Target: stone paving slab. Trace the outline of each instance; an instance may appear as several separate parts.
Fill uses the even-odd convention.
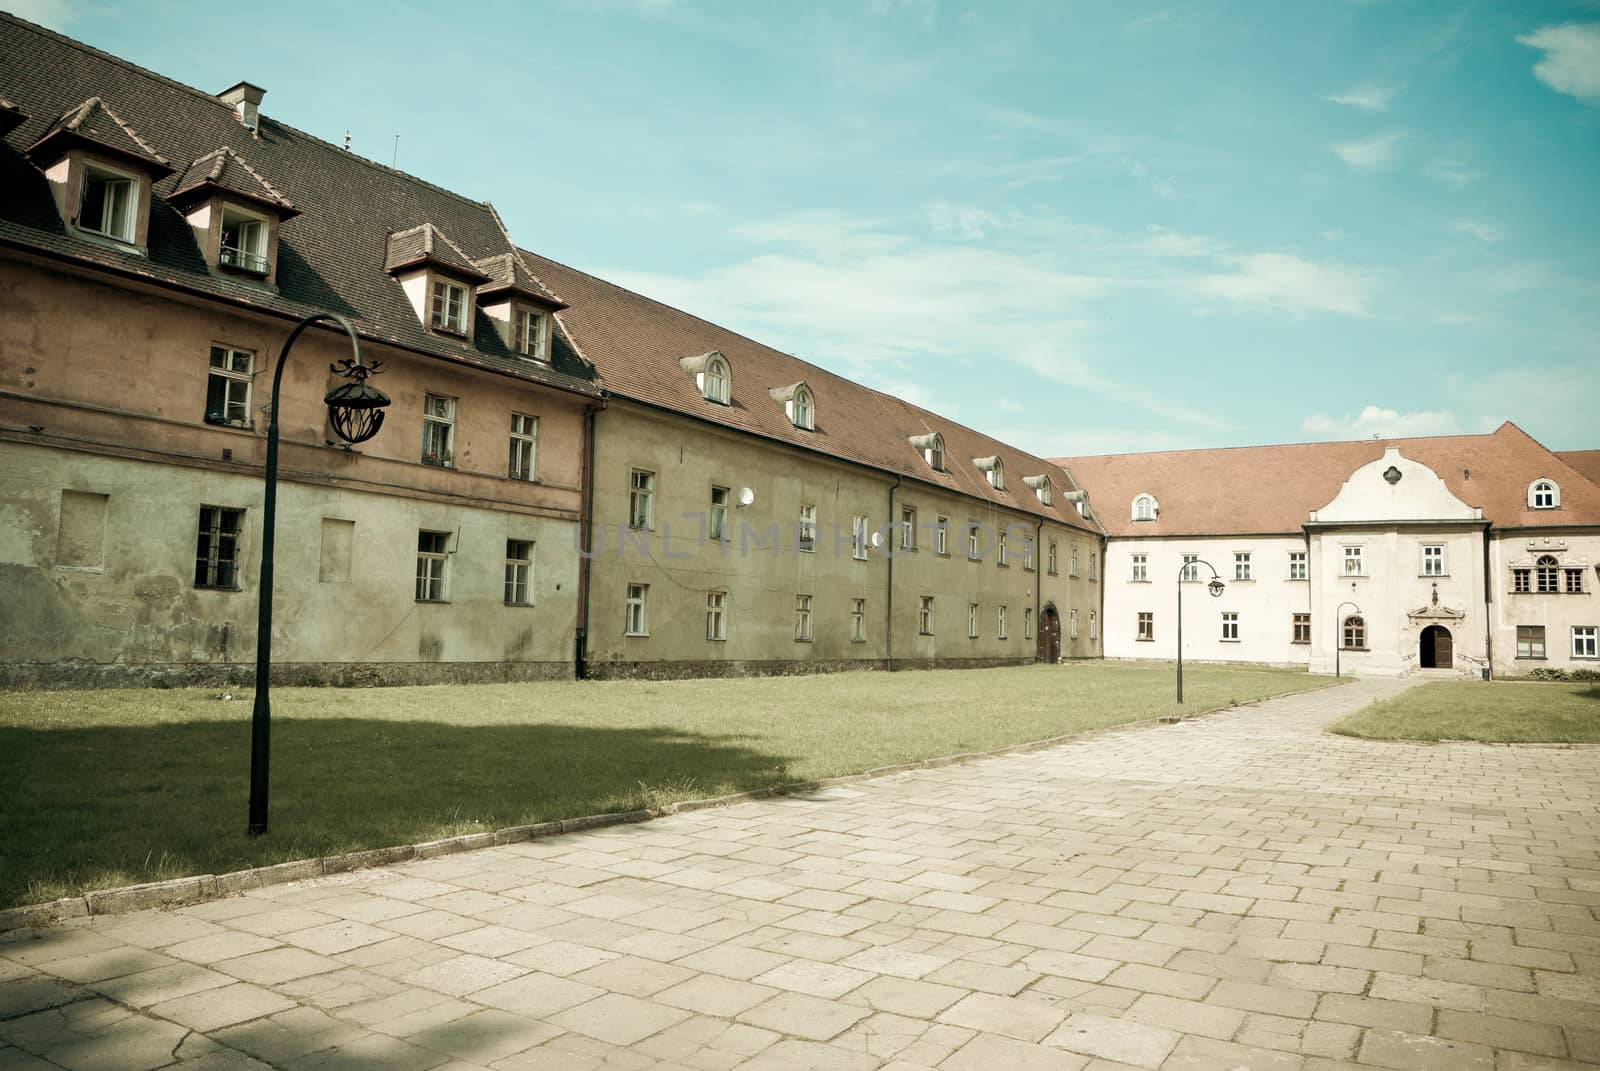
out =
[[[319,1068],[759,1071],[763,1069],[1193,1071],[1454,1068],[1515,1071],[1600,1065],[1600,750],[1371,743],[1327,735],[1324,726],[1408,683],[1372,679],[1170,725],[1110,732],[1060,746],[783,797],[262,888],[189,908],[67,919],[50,928],[0,934],[0,1068]]]

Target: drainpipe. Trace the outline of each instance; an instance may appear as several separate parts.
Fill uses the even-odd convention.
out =
[[[1485,647],[1487,663],[1484,676],[1485,680],[1494,680],[1493,639],[1493,584],[1490,541],[1490,526],[1486,525],[1483,530],[1484,599],[1485,617]]]
[[[893,535],[898,525],[895,512],[896,496],[903,479],[897,475],[888,495],[888,516],[887,527],[890,534],[887,561],[886,635],[885,662],[887,671],[893,672],[895,667],[893,658],[894,586],[895,549]]]
[[[1039,662],[1038,653],[1039,642],[1042,637],[1043,616],[1042,593],[1042,577],[1045,564],[1044,560],[1045,550],[1042,535],[1044,520],[1041,516],[1037,524],[1034,545],[1035,552],[1034,569],[1035,574],[1034,627],[1034,640],[1035,644],[1034,661]]]
[[[594,463],[597,415],[605,406],[604,400],[585,408],[583,446],[580,462],[580,485],[583,490],[580,511],[579,542],[584,551],[579,557],[579,585],[577,614],[575,626],[574,669],[575,679],[587,679],[587,632],[591,587],[592,531],[594,492],[593,467]]]

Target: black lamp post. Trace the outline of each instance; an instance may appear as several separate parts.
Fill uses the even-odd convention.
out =
[[[1207,584],[1207,589],[1212,597],[1220,597],[1225,586],[1215,568],[1207,561],[1196,559],[1184,562],[1178,576],[1177,605],[1177,701],[1181,704],[1183,700],[1182,603],[1182,594],[1184,578],[1192,566],[1205,565],[1213,573],[1213,579]]]
[[[294,343],[308,326],[323,321],[334,321],[349,334],[354,355],[330,366],[330,371],[352,380],[329,391],[325,398],[334,432],[350,443],[360,443],[376,435],[383,422],[383,408],[391,403],[387,396],[365,382],[368,376],[382,371],[382,363],[362,364],[358,336],[348,319],[332,313],[318,313],[302,319],[289,333],[273,375],[267,443],[262,542],[259,588],[257,651],[252,729],[248,835],[257,837],[267,831],[269,784],[270,715],[270,672],[276,496],[279,435],[279,393],[285,363]]]
[[[1341,676],[1340,658],[1343,646],[1343,619],[1342,612],[1345,606],[1351,607],[1357,615],[1363,613],[1358,605],[1350,601],[1344,601],[1336,609],[1334,643],[1335,641],[1336,680]]]

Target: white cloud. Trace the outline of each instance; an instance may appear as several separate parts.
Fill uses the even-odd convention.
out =
[[[1003,225],[1003,220],[987,210],[974,206],[960,206],[941,201],[929,204],[925,210],[930,225],[936,234],[942,237],[958,237],[969,240],[983,239],[989,231]]]
[[[1506,236],[1503,230],[1494,224],[1485,221],[1472,219],[1460,219],[1455,222],[1454,229],[1488,243],[1497,243],[1505,240]]]
[[[1366,170],[1374,170],[1385,166],[1392,161],[1397,145],[1404,136],[1396,131],[1366,139],[1334,144],[1331,148],[1347,165]]]
[[[70,0],[9,0],[6,6],[11,13],[21,18],[59,31],[64,30],[76,19],[77,13]]]
[[[1330,417],[1319,413],[1306,417],[1302,423],[1303,430],[1310,435],[1322,440],[1346,440],[1444,435],[1460,433],[1461,425],[1455,414],[1449,410],[1405,412],[1367,404],[1357,416]]]
[[[1429,179],[1455,189],[1460,189],[1477,180],[1478,176],[1476,171],[1459,161],[1453,159],[1437,160],[1427,168],[1426,175]]]
[[[1323,99],[1331,102],[1366,110],[1379,112],[1388,111],[1395,97],[1399,91],[1399,87],[1392,87],[1372,85],[1364,85],[1351,88],[1341,93],[1331,95]]]
[[[1520,43],[1544,51],[1544,57],[1532,70],[1538,79],[1556,92],[1570,95],[1585,103],[1600,106],[1600,23],[1568,23],[1542,27],[1535,32],[1515,38]]]
[[[1321,311],[1365,318],[1372,280],[1362,272],[1341,266],[1314,262],[1292,254],[1258,253],[1220,258],[1234,268],[1232,272],[1204,275],[1189,284],[1195,293],[1240,304],[1278,308],[1298,317]]]

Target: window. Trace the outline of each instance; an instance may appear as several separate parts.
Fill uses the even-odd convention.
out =
[[[241,211],[227,205],[222,212],[222,228],[218,264],[265,276],[270,268],[267,253],[268,225],[264,219]]]
[[[1597,647],[1597,630],[1595,626],[1573,626],[1571,631],[1572,641],[1572,658],[1578,658],[1591,659],[1600,657],[1600,647]]]
[[[215,345],[210,347],[210,364],[208,373],[206,402],[204,419],[207,423],[247,427],[251,425],[250,408],[250,397],[253,378],[253,352]]]
[[[976,639],[978,635],[978,619],[979,605],[976,603],[969,603],[967,619],[967,628],[969,638]]]
[[[1221,637],[1222,641],[1238,641],[1239,637],[1237,612],[1222,612],[1221,617],[1222,628]]]
[[[1289,556],[1289,570],[1288,579],[1293,580],[1304,580],[1308,579],[1307,551],[1290,551]]]
[[[918,631],[920,635],[929,636],[934,635],[934,596],[921,596],[918,613]]]
[[[538,360],[547,360],[545,316],[542,312],[518,307],[514,310],[512,348],[514,352]]]
[[[1309,613],[1292,613],[1292,643],[1299,644],[1309,644],[1311,640],[1311,618]]]
[[[1025,537],[1024,542],[1024,569],[1031,571],[1035,568],[1035,560],[1034,555],[1035,545],[1032,537]]]
[[[987,471],[987,480],[995,490],[1003,491],[1005,487],[1003,462],[996,456]]]
[[[1517,626],[1517,659],[1546,659],[1545,632],[1545,626]]]
[[[96,167],[86,167],[81,206],[77,221],[79,228],[124,242],[132,243],[135,238],[137,181],[129,176]]]
[[[1052,506],[1052,490],[1048,476],[1025,478],[1025,482],[1033,486],[1036,496],[1040,503],[1046,506]]]
[[[1092,642],[1097,639],[1098,630],[1097,629],[1097,611],[1091,610],[1089,613],[1089,638]]]
[[[997,534],[997,564],[1001,566],[1008,566],[1008,553],[1007,532],[1007,528],[1000,528]]]
[[[814,430],[815,406],[814,399],[808,388],[801,386],[794,393],[791,404],[792,422],[795,427],[806,430]]]
[[[1528,506],[1533,509],[1554,509],[1560,506],[1560,495],[1559,486],[1552,480],[1541,478],[1530,485],[1528,493]]]
[[[1049,541],[1047,549],[1047,571],[1050,576],[1058,575],[1058,557],[1057,544],[1053,541]]]
[[[857,560],[867,560],[868,554],[868,518],[863,515],[853,515],[852,520],[852,549],[853,557]]]
[[[1137,612],[1136,640],[1142,642],[1153,642],[1153,612]]]
[[[1007,639],[1007,607],[1003,605],[997,606],[997,637],[1002,640]]]
[[[1198,582],[1200,578],[1198,567],[1198,554],[1183,554],[1180,581],[1185,582]]]
[[[710,641],[726,641],[726,592],[710,592],[707,596],[706,631],[706,639]]]
[[[1071,550],[1069,562],[1069,576],[1074,577],[1078,576],[1078,549],[1075,545]]]
[[[941,515],[936,517],[933,533],[934,543],[934,552],[940,556],[949,556],[948,544],[949,518]]]
[[[426,394],[425,399],[421,462],[425,464],[441,467],[453,467],[453,435],[456,416],[456,399],[450,397]]]
[[[1574,568],[1567,568],[1563,570],[1564,576],[1564,593],[1577,594],[1583,591],[1582,584],[1583,570]]]
[[[812,626],[811,595],[796,595],[795,602],[795,642],[810,642],[812,638]]]
[[[1234,553],[1234,580],[1239,581],[1248,581],[1252,579],[1251,573],[1252,569],[1251,552]]]
[[[865,611],[866,600],[862,598],[852,598],[851,603],[851,642],[862,643],[866,641]]]
[[[1088,580],[1094,583],[1097,579],[1097,553],[1091,552],[1088,557]]]
[[[1033,638],[1033,612],[1032,608],[1024,608],[1024,640],[1030,640]]]
[[[917,543],[917,514],[914,507],[903,507],[901,522],[901,549],[906,550],[915,550]]]
[[[945,471],[944,449],[941,436],[935,434],[933,443],[928,446],[924,452],[925,459],[931,468],[939,472]]]
[[[977,560],[980,555],[980,525],[976,522],[969,522],[966,527],[967,536],[966,543],[966,553],[969,560]]]
[[[513,413],[511,417],[508,474],[511,479],[533,481],[536,477],[536,462],[538,417]]]
[[[415,600],[421,602],[443,602],[447,600],[448,532],[421,530],[418,537]]]
[[[729,488],[713,486],[710,493],[710,504],[708,513],[707,536],[711,541],[720,542],[727,538],[727,516],[729,497]]]
[[[649,585],[629,583],[626,590],[625,621],[625,634],[629,636],[648,636],[647,598]]]
[[[1132,520],[1137,521],[1152,521],[1156,519],[1157,507],[1156,499],[1147,494],[1141,494],[1135,498],[1133,505]]]
[[[1512,572],[1513,578],[1513,593],[1531,593],[1531,568],[1514,568]]]
[[[798,548],[801,552],[814,552],[817,538],[816,507],[812,505],[801,505],[799,513]]]
[[[646,470],[632,469],[630,477],[629,527],[633,529],[653,529],[654,473]]]
[[[1342,645],[1345,650],[1361,650],[1366,649],[1366,630],[1364,618],[1357,616],[1344,618],[1342,632]]]
[[[705,365],[701,377],[702,395],[706,400],[725,405],[729,403],[731,392],[730,387],[731,379],[729,367],[725,361],[718,357],[712,357]]]
[[[505,564],[505,593],[504,600],[507,605],[526,606],[533,604],[532,594],[533,542],[523,540],[507,540]]]
[[[197,552],[194,586],[200,588],[235,590],[239,588],[238,562],[243,510],[212,506],[202,506],[199,513]]]
[[[1557,559],[1549,555],[1544,555],[1536,559],[1535,566],[1536,592],[1541,593],[1556,593],[1558,589],[1558,564]]]
[[[1069,611],[1069,638],[1075,640],[1078,636],[1078,612],[1075,608]]]
[[[435,279],[432,288],[432,325],[436,328],[465,335],[467,293],[466,288],[460,284],[442,279]]]
[[[1357,577],[1364,576],[1364,548],[1360,546],[1347,546],[1343,546],[1343,575],[1349,577]]]
[[[1444,559],[1444,545],[1424,545],[1422,549],[1422,575],[1428,577],[1445,576]]]
[[[1147,555],[1142,553],[1131,555],[1131,569],[1130,580],[1134,582],[1148,582],[1148,570]]]

